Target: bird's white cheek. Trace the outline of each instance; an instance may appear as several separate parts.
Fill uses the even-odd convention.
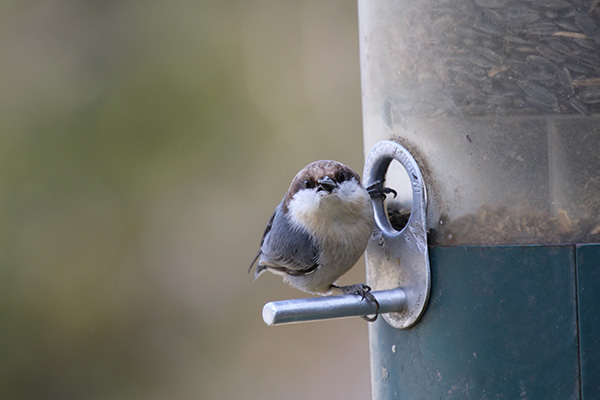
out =
[[[305,228],[313,223],[319,208],[320,195],[318,195],[316,191],[308,190],[302,190],[295,194],[288,205],[290,218],[293,223],[303,228]]]

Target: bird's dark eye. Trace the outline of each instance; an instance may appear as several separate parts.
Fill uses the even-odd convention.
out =
[[[304,181],[304,185],[306,189],[311,188],[311,181],[307,179],[307,180]]]
[[[347,180],[346,174],[343,172],[339,173],[339,174],[337,178],[338,183],[341,183]]]

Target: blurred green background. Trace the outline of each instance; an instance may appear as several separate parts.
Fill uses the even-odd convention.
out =
[[[304,399],[308,398],[363,399],[370,397],[367,323],[354,319],[268,328],[262,321],[261,310],[266,301],[305,296],[268,273],[255,282],[246,270],[257,249],[264,226],[296,172],[311,161],[331,157],[362,172],[363,159],[361,125],[357,15],[355,2],[306,0],[266,1],[141,1],[9,0],[0,4],[0,235],[0,399]],[[341,283],[365,281],[362,261]]]

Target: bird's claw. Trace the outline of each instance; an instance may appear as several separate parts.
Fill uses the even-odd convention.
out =
[[[341,290],[345,294],[352,294],[361,296],[361,301],[366,300],[376,304],[376,308],[374,317],[362,316],[360,317],[369,322],[373,322],[378,319],[378,314],[380,306],[376,298],[371,292],[371,287],[365,284],[352,284],[354,285],[340,286],[336,287]]]
[[[371,198],[381,198],[385,200],[387,194],[393,194],[395,199],[398,193],[394,189],[387,187],[383,187],[384,180],[379,180],[371,184],[366,189]]]

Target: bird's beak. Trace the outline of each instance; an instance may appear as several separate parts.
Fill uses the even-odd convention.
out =
[[[317,191],[326,190],[324,191],[331,192],[335,187],[336,189],[337,185],[332,179],[327,176],[323,178],[318,180],[319,185],[317,189]]]

